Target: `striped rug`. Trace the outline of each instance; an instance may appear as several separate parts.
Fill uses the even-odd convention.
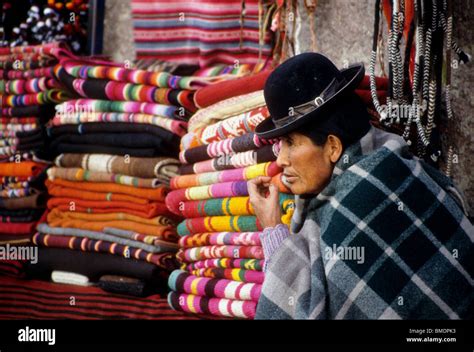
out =
[[[272,11],[269,6],[272,2],[259,6],[259,0],[132,0],[132,11],[134,30],[134,36],[138,59],[154,58],[187,64],[197,64],[203,67],[216,63],[234,64],[238,60],[239,64],[257,64],[260,50],[264,62],[272,56],[272,39],[271,32],[268,28],[271,20]],[[267,30],[262,33],[263,38],[262,45],[259,44],[259,16],[262,29],[266,17],[267,19]],[[242,27],[241,25],[242,5],[246,8]]]

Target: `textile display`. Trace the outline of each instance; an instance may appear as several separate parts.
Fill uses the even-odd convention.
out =
[[[163,0],[132,0],[132,7],[135,44],[138,58],[156,57],[168,61],[190,64],[195,64],[201,67],[207,67],[215,63],[235,64],[235,62],[254,65],[272,59],[272,37],[269,25],[271,9],[266,9],[265,14],[266,22],[262,18],[264,14],[257,0],[245,1],[245,9],[241,2],[236,0],[218,2],[206,0],[201,0],[192,2],[181,0],[175,1],[171,4]]]

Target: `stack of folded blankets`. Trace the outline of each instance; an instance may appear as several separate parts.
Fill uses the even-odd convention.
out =
[[[45,170],[48,164],[42,159],[45,152],[45,140],[44,127],[46,123],[54,114],[54,104],[66,100],[66,92],[54,75],[54,67],[57,63],[56,58],[49,53],[57,45],[51,45],[8,48],[0,48],[0,124],[0,176],[1,180],[0,199],[0,244],[27,244],[30,240],[39,219],[45,211],[46,195],[44,188],[44,182]]]
[[[56,73],[61,82],[73,92],[81,97],[56,106],[56,114],[46,130],[50,139],[49,148],[54,157],[55,166],[48,170],[47,190],[52,198],[46,203],[49,210],[46,222],[39,225],[33,241],[41,247],[55,247],[63,250],[48,253],[50,269],[58,271],[56,278],[65,282],[95,283],[106,289],[134,295],[146,295],[151,284],[154,293],[160,285],[160,279],[167,279],[169,272],[177,268],[175,254],[178,249],[176,227],[178,217],[167,209],[165,202],[171,177],[177,176],[180,163],[178,157],[180,139],[187,131],[187,117],[196,110],[193,99],[195,90],[216,80],[222,79],[224,75],[206,77],[202,71],[199,76],[182,77],[168,73],[118,67],[111,62],[80,59],[62,53]],[[92,272],[84,267],[67,265],[63,259],[71,249],[87,252],[68,256],[73,258],[100,254],[104,257],[121,256],[115,271],[112,265]],[[137,261],[146,262],[159,269],[160,275],[156,275],[149,270],[139,270]],[[231,71],[224,76],[233,76]]]
[[[257,74],[215,84],[198,90],[195,96],[196,105],[200,108],[189,121],[189,132],[182,138],[179,158],[183,165],[180,169],[180,175],[171,179],[171,191],[166,198],[166,203],[171,212],[186,218],[177,227],[180,248],[176,256],[182,267],[170,275],[169,286],[172,290],[168,297],[169,304],[175,309],[180,311],[226,317],[250,319],[254,318],[264,276],[262,271],[264,258],[260,238],[262,228],[255,215],[248,196],[247,181],[258,176],[270,176],[279,189],[283,223],[288,224],[293,212],[294,200],[288,189],[281,182],[281,169],[275,164],[279,149],[278,140],[265,140],[257,137],[253,131],[258,124],[269,116],[264,100],[262,88],[270,72],[264,71]]]

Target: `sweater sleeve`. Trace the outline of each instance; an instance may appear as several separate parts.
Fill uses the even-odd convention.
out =
[[[290,232],[287,226],[283,224],[279,224],[273,228],[269,227],[264,229],[261,236],[261,240],[264,253],[265,261],[263,268],[264,273],[265,272],[271,260],[273,254],[280,246],[283,241],[290,236]]]

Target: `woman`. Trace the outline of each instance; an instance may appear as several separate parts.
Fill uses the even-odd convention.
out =
[[[472,318],[473,304],[473,252],[474,229],[468,219],[462,198],[449,179],[409,153],[403,138],[370,126],[366,109],[354,92],[364,75],[363,65],[359,65],[340,71],[325,57],[316,53],[306,53],[291,58],[276,69],[267,80],[264,92],[271,117],[260,124],[255,131],[262,138],[281,138],[281,151],[276,162],[283,170],[283,180],[296,196],[296,207],[289,230],[281,223],[277,188],[270,184],[271,178],[261,177],[248,182],[250,201],[264,230],[262,234],[266,275],[257,309],[257,319],[459,319]]]

